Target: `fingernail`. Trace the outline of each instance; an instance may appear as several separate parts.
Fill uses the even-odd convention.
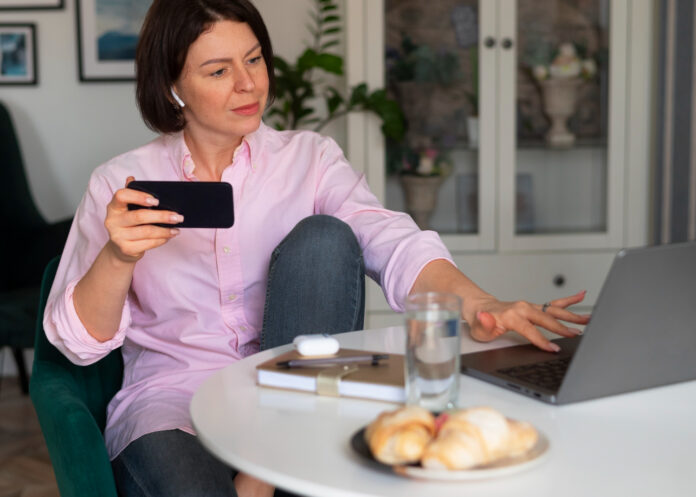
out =
[[[569,328],[569,331],[577,335],[582,335],[584,332],[585,331],[575,328]]]
[[[148,197],[146,198],[146,202],[148,205],[152,205],[154,206],[159,204],[159,200],[153,197]]]
[[[175,236],[179,234],[180,230],[175,228],[171,229],[170,230],[171,235]]]
[[[184,218],[184,217],[178,214],[172,214],[170,218],[172,222],[180,223],[183,222]]]
[[[549,345],[549,349],[554,352],[558,352],[561,350],[559,345],[556,344],[552,342],[550,342]]]

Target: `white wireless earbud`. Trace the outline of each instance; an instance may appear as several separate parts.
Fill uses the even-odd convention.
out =
[[[181,108],[185,107],[185,104],[177,94],[174,89],[174,87],[171,88],[171,93],[174,99]]]

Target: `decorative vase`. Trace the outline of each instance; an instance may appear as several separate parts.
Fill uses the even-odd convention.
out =
[[[432,214],[436,207],[438,191],[441,185],[444,180],[444,176],[429,176],[401,175],[400,178],[404,193],[406,210],[413,218],[420,229],[425,230],[429,229],[429,221]]]
[[[545,139],[549,146],[557,148],[571,147],[575,141],[575,135],[569,131],[566,125],[567,119],[574,114],[578,95],[578,90],[582,83],[581,78],[551,78],[541,82],[543,93],[543,98],[544,110],[551,120],[551,127],[547,133]]]

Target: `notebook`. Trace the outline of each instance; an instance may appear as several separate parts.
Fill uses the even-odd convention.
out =
[[[556,354],[542,351],[532,345],[515,346],[462,355],[461,367],[463,373],[551,404],[565,404],[696,379],[696,242],[621,250],[616,256],[596,302],[590,322],[581,337],[554,340],[562,349]]]
[[[340,396],[354,397],[400,403],[405,402],[404,375],[404,362],[403,355],[395,354],[389,354],[388,359],[379,361],[379,365],[371,365],[367,363],[360,364],[355,371],[341,377],[338,383],[338,392]],[[257,365],[257,383],[263,386],[317,393],[317,377],[321,372],[331,368],[322,367],[304,368],[287,368],[276,365],[281,362],[301,358],[300,354],[295,349],[263,363]],[[349,349],[342,349],[336,354],[341,357],[370,355],[378,353],[373,352]]]

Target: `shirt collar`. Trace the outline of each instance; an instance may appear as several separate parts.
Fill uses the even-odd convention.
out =
[[[181,179],[185,181],[198,181],[194,174],[195,166],[188,148],[185,141],[183,131],[179,131],[165,136],[172,160]],[[244,137],[241,144],[234,152],[233,161],[239,153],[247,153],[250,161],[251,166],[254,170],[261,157],[263,137],[268,128],[262,121],[256,131],[249,134]]]

